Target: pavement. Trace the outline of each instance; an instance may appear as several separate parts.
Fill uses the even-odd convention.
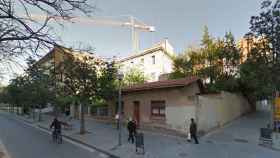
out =
[[[196,145],[186,141],[186,138],[166,135],[152,132],[144,131],[145,155],[136,154],[134,145],[127,142],[127,133],[125,129],[122,132],[122,146],[117,146],[118,142],[118,130],[110,124],[99,122],[92,119],[86,119],[86,126],[88,133],[84,135],[79,135],[79,120],[72,120],[73,130],[63,130],[64,135],[80,143],[86,144],[91,147],[97,149],[97,151],[123,158],[198,158],[202,158],[206,157],[211,158],[233,158],[237,157],[252,158],[260,158],[267,157],[274,158],[279,157],[280,151],[262,147],[258,145],[259,133],[259,128],[265,127],[269,120],[269,114],[265,113],[254,113],[236,120],[220,129],[214,131],[199,139],[200,144]],[[48,129],[52,117],[44,114],[42,122],[35,122],[27,118],[21,118],[29,123],[37,125],[44,129]]]

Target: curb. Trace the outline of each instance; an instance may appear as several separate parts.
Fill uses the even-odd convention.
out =
[[[25,122],[30,124],[34,124],[35,122],[27,120],[27,119],[22,118],[18,116],[15,116],[16,118],[21,120]]]
[[[273,146],[271,147],[264,145],[259,144],[258,146],[269,149],[275,151],[280,151],[280,148],[277,148]]]

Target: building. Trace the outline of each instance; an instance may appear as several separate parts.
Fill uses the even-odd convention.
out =
[[[140,127],[149,128],[158,128],[170,130],[176,132],[187,133],[191,118],[195,119],[198,125],[199,132],[207,132],[213,129],[221,126],[235,119],[249,111],[250,107],[246,99],[240,95],[226,92],[211,94],[206,94],[201,79],[194,77],[180,79],[152,82],[131,86],[123,89],[123,97],[124,115],[126,119],[130,117],[134,118]]]
[[[123,93],[124,111],[126,117],[131,117],[135,119],[139,126],[149,126],[172,127],[177,128],[182,128],[183,124],[187,117],[190,118],[195,118],[195,114],[192,112],[196,101],[195,98],[196,94],[203,92],[203,88],[201,80],[195,77],[191,77],[193,78],[160,81],[147,83],[126,88],[123,89]]]
[[[247,37],[243,37],[245,38],[241,38],[238,43],[238,47],[240,48],[241,52],[241,63],[242,63],[247,60],[249,52],[250,52],[253,47],[253,43],[257,42],[256,41],[256,39],[249,38]]]
[[[238,46],[241,51],[241,60],[240,62],[242,63],[246,61],[250,52],[251,52],[253,48],[260,47],[258,48],[263,48],[268,44],[268,40],[262,37],[256,37],[246,36],[242,38],[241,38],[238,43]]]
[[[61,63],[67,59],[67,58],[72,57],[76,59],[81,60],[85,57],[90,57],[94,60],[96,60],[99,62],[104,62],[101,58],[87,52],[76,51],[70,48],[68,48],[61,46],[56,45],[53,49],[44,56],[38,61],[35,63],[46,68],[49,70],[56,69],[59,65]],[[49,71],[48,73],[50,73]]]
[[[147,81],[150,82],[154,81],[158,81],[161,75],[171,73],[173,70],[173,62],[172,58],[175,54],[173,48],[166,38],[165,40],[161,42],[150,48],[144,50],[139,53],[131,55],[120,60],[118,62],[121,71],[125,74],[130,70],[134,68],[137,68],[141,70],[147,78]]]

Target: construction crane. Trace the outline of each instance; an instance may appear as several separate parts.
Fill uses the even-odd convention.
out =
[[[73,23],[79,23],[93,25],[100,25],[111,26],[126,27],[131,29],[132,50],[132,53],[137,53],[139,50],[139,31],[146,32],[155,32],[155,27],[153,26],[148,25],[144,23],[132,16],[123,16],[127,18],[127,20],[126,21],[114,20],[114,17],[71,17],[70,20]],[[42,20],[46,18],[45,17],[33,15],[32,18],[33,19],[38,19]],[[57,20],[62,20],[62,18],[60,17],[53,17]]]

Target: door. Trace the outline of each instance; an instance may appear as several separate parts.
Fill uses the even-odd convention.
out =
[[[134,101],[134,112],[133,117],[136,122],[137,126],[138,128],[140,124],[140,102],[138,101]]]

